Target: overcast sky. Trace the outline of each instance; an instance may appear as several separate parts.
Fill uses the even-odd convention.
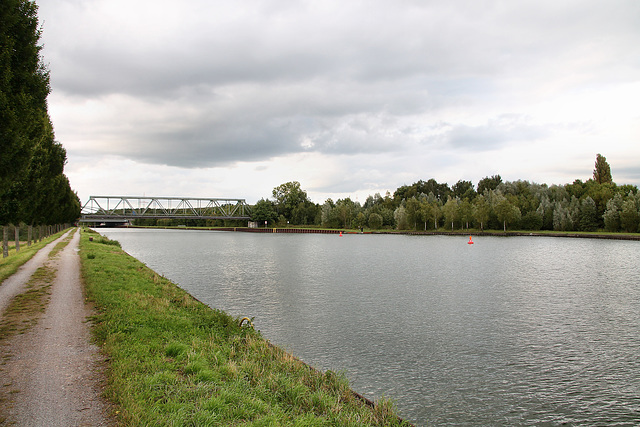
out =
[[[228,1],[204,0],[38,0],[44,60],[50,66],[52,89],[48,104],[58,140],[67,148],[68,160],[65,172],[84,203],[90,195],[129,195],[245,198],[249,204],[270,196],[274,186],[297,180],[315,203],[347,197],[363,202],[367,196],[430,178],[452,185],[459,180],[477,181],[498,173],[504,179],[563,184],[591,178],[597,152],[607,157],[615,183],[640,185],[640,2],[636,0],[434,1],[423,0],[311,1],[258,0]]]

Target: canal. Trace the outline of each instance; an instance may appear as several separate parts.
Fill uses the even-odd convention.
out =
[[[542,237],[474,237],[474,245],[467,244],[468,237],[442,236],[271,234],[177,230],[99,229],[101,233],[121,242],[123,249],[159,273],[165,275],[204,303],[237,316],[255,317],[254,323],[264,337],[319,369],[345,372],[355,390],[374,400],[384,396],[396,401],[401,416],[418,425],[632,425],[640,421],[640,242]]]

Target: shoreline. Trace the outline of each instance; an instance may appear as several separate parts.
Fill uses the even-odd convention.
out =
[[[388,235],[419,235],[472,236],[518,237],[553,237],[576,238],[587,238],[611,240],[619,240],[640,241],[640,233],[635,234],[625,233],[581,232],[533,231],[499,231],[495,230],[483,231],[476,230],[458,231],[438,231],[372,230],[361,231],[350,229],[322,229],[293,227],[281,228],[218,227],[193,227],[187,226],[183,227],[177,226],[162,227],[158,226],[127,226],[117,228],[150,229],[160,229],[202,231],[250,232],[253,233],[273,233],[308,234],[365,234]],[[99,229],[104,227],[94,227]]]
[[[119,422],[125,424],[233,424],[245,422],[301,423],[342,425],[409,426],[414,425],[398,416],[394,403],[383,398],[375,403],[351,389],[345,377],[332,371],[321,372],[273,344],[258,331],[246,326],[225,312],[210,307],[121,249],[118,243],[98,234],[83,230],[80,245],[83,275],[87,288],[87,295],[99,313],[94,317],[94,337],[109,360],[107,395],[113,404]]]

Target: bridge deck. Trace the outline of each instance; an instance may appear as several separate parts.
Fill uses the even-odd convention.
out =
[[[106,220],[149,219],[177,218],[190,219],[222,219],[245,220],[250,219],[250,208],[243,199],[215,198],[148,197],[119,196],[91,196],[82,208],[82,215],[81,222],[105,222]]]

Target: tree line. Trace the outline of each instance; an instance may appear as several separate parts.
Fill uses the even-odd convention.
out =
[[[640,195],[636,186],[615,184],[612,180],[610,167],[603,155],[597,154],[592,178],[584,182],[577,178],[572,184],[556,185],[538,184],[523,180],[504,182],[500,175],[486,176],[475,187],[471,181],[461,180],[451,186],[431,179],[401,186],[393,193],[369,195],[363,204],[348,198],[336,200],[328,199],[322,204],[313,203],[297,181],[285,183],[273,189],[272,199],[263,198],[252,207],[252,218],[261,226],[275,226],[298,225],[344,228],[392,229],[409,231],[448,230],[526,230],[585,231],[638,232],[640,223]]]
[[[28,225],[28,242],[31,243],[31,227],[75,222],[80,213],[80,201],[63,172],[66,161],[66,150],[55,138],[53,127],[48,111],[47,98],[50,92],[50,74],[41,57],[42,46],[38,44],[41,36],[37,13],[36,2],[24,0],[3,0],[0,6],[0,223],[3,227],[3,255],[7,255],[7,236],[10,224],[15,229],[16,245],[19,250],[18,243],[20,224]]]

